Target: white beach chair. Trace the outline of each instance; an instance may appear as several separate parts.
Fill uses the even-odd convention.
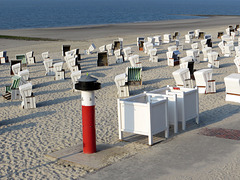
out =
[[[202,70],[195,71],[194,74],[196,85],[198,88],[198,92],[201,93],[207,93],[212,92],[210,93],[216,92],[215,83],[214,79],[213,81],[212,78],[212,74],[213,70],[211,69],[200,69]]]
[[[190,72],[188,68],[181,68],[177,70],[172,73],[173,76],[176,84],[176,86],[185,87],[187,87],[187,83],[186,83],[187,81],[185,80],[190,80]]]
[[[191,50],[187,50],[186,53],[187,56],[192,57],[192,60],[196,63],[200,63],[199,50],[195,49],[189,49]]]
[[[87,51],[86,50],[86,54],[90,55],[91,54],[93,53],[96,48],[96,46],[92,43],[89,47]]]
[[[22,71],[17,72],[19,73],[18,74],[23,80],[28,81],[29,79],[29,71],[30,70],[26,69]]]
[[[53,67],[53,60],[51,59],[46,59],[43,61],[46,72],[46,75],[55,75]]]
[[[183,51],[183,45],[179,40],[175,40],[177,48],[177,50],[182,51]]]
[[[154,38],[154,46],[158,46],[162,45],[161,35],[156,36],[152,37]]]
[[[120,98],[124,97],[128,97],[129,95],[129,89],[127,84],[126,86],[127,78],[126,73],[122,73],[124,74],[120,74],[114,77],[116,78],[114,80],[117,87],[117,96]]]
[[[210,47],[206,47],[202,49],[203,55],[203,61],[208,61],[208,55],[207,54],[212,52],[212,48]]]
[[[123,63],[123,55],[121,53],[121,49],[117,49],[119,50],[115,50],[114,53],[114,54],[116,58],[116,63]]]
[[[193,35],[189,34],[186,34],[185,37],[185,43],[192,43],[192,39]]]
[[[127,47],[123,49],[124,61],[128,60],[129,58],[132,54],[132,52],[131,47]]]
[[[188,31],[188,34],[191,40],[192,39],[195,37],[195,31],[191,30],[192,31]],[[186,36],[185,35],[185,37],[186,37]]]
[[[196,38],[200,37],[199,36],[200,29],[196,29],[194,32],[195,39]]]
[[[40,55],[42,55],[42,59],[45,60],[51,58],[49,56],[49,52],[44,52]]]
[[[30,64],[34,64],[35,62],[35,58],[33,54],[34,54],[34,51],[29,51],[31,52],[27,52],[26,55],[27,63]]]
[[[99,47],[99,51],[102,52],[106,51],[106,45],[101,46]]]
[[[207,54],[208,56],[208,67],[213,68],[219,68],[219,66],[218,53],[216,52],[212,52]]]
[[[151,49],[149,51],[150,59],[149,57],[149,62],[158,62],[158,60],[157,49],[155,48]]]
[[[106,49],[108,53],[108,55],[113,55],[113,44],[111,43],[112,44],[108,44],[106,45]]]
[[[130,56],[129,59],[131,66],[132,67],[142,67],[142,63],[140,62],[139,61],[139,55],[135,55],[137,54]]]
[[[73,90],[72,88],[73,91],[79,91],[75,89],[75,84],[79,81],[77,80],[81,78],[81,70],[79,70],[77,71],[71,72],[71,78],[73,86]]]
[[[239,74],[240,72],[240,57],[238,57],[234,59],[234,62],[237,68]]]
[[[18,74],[20,71],[21,67],[21,63],[17,63],[17,64],[12,65],[12,67],[11,67],[14,74],[14,75],[18,75]]]
[[[234,74],[231,74],[224,78],[224,80],[226,88],[226,99],[224,100],[229,101],[240,103],[240,74],[232,73]]]
[[[179,65],[179,59],[178,55],[181,53],[177,50],[178,51],[170,51],[166,52],[168,66],[172,66]]]
[[[163,43],[170,43],[172,41],[171,38],[171,34],[164,34],[163,39]]]

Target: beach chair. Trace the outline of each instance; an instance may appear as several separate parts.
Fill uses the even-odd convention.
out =
[[[154,46],[158,46],[162,44],[161,35],[156,36],[152,37],[154,38]]]
[[[191,30],[192,31],[188,31],[189,38],[192,39],[195,37],[195,31]],[[186,36],[185,35],[185,37],[186,37]]]
[[[55,75],[53,67],[53,60],[51,59],[45,59],[43,63],[44,63],[44,66],[46,71],[45,75]]]
[[[204,39],[205,32],[199,32],[199,36],[198,39]]]
[[[173,77],[174,77],[175,83],[177,87],[183,87],[188,88],[186,87],[191,88],[189,87],[192,83],[190,85],[189,81],[191,80],[190,76],[190,72],[188,68],[181,68],[177,70],[172,73]]]
[[[194,74],[196,85],[198,88],[198,92],[201,93],[206,93],[204,94],[211,93],[215,93],[216,91],[215,82],[216,81],[212,79],[212,74],[213,70],[211,69],[200,69],[202,70],[195,71]]]
[[[23,80],[28,81],[29,81],[29,71],[30,70],[26,69],[22,71],[20,71],[18,72],[18,76],[20,76]]]
[[[234,59],[234,62],[237,68],[239,74],[240,72],[240,57],[238,57]]]
[[[106,45],[101,46],[99,47],[99,51],[102,52],[106,51]]]
[[[155,43],[155,39],[152,37],[147,37],[147,42],[154,44]]]
[[[206,48],[207,46],[208,48],[207,43],[207,39],[204,39],[200,41],[202,49]]]
[[[143,51],[143,46],[145,38],[143,37],[137,37],[137,43],[138,49],[139,51]]]
[[[65,56],[65,52],[70,51],[70,49],[71,45],[62,45],[62,56]]]
[[[140,67],[127,67],[126,70],[126,74],[128,85],[142,85],[142,74],[141,76],[142,68]]]
[[[163,39],[163,43],[170,43],[172,41],[171,38],[171,34],[164,34]]]
[[[53,66],[53,70],[55,73],[55,80],[61,80],[65,79],[65,72],[63,68],[63,62],[57,62],[59,63],[54,63]]]
[[[185,56],[187,57],[180,58],[180,64],[187,62],[193,62],[193,57],[191,56]]]
[[[195,79],[194,76],[194,70],[195,72],[194,66],[194,62],[185,62],[180,64],[180,68],[188,68],[190,73],[190,79],[194,80]],[[192,81],[191,83],[193,83]],[[193,88],[193,85],[192,86]]]
[[[175,40],[177,48],[177,50],[182,51],[183,51],[183,45],[179,40]]]
[[[177,50],[178,51],[172,51],[166,52],[168,66],[172,66],[179,65],[180,62],[179,59],[178,55],[181,53]]]
[[[1,51],[0,54],[0,65],[1,63],[5,63],[9,62],[8,56],[7,55],[7,51]]]
[[[226,88],[226,96],[225,100],[228,101],[240,103],[240,74],[232,73],[234,74],[231,74],[225,77],[224,80]]]
[[[35,59],[34,55],[34,51],[31,51],[26,53],[27,64],[34,64],[36,62]]]
[[[194,32],[195,39],[196,38],[200,37],[199,36],[200,29],[196,29]]]
[[[149,42],[145,42],[144,45],[144,53],[149,54],[149,50],[152,49],[153,49],[153,44]]]
[[[14,75],[18,75],[19,71],[20,73],[21,67],[21,63],[18,63],[11,66],[11,67]]]
[[[236,46],[235,49],[235,57],[240,57],[240,46]]]
[[[12,79],[12,84],[8,86],[5,86],[5,94],[2,95],[4,99],[5,98],[7,100],[17,100],[21,98],[19,90],[20,80],[21,82],[21,77],[17,75],[13,75],[11,79]]]
[[[189,34],[186,34],[185,37],[185,43],[192,43],[192,39],[193,35]]]
[[[200,63],[199,50],[197,49],[191,49],[186,51],[186,55],[192,57],[192,60],[196,63]]]
[[[71,72],[74,72],[80,70],[79,65],[78,63],[77,65],[77,58],[75,57],[76,58],[72,58],[66,61],[67,65],[67,66]]]
[[[158,62],[158,60],[157,49],[155,48],[151,49],[149,51],[150,59],[149,57],[149,62]]]
[[[121,49],[117,49],[119,50],[115,50],[114,53],[114,54],[116,58],[116,63],[123,63],[124,59],[124,57],[123,57]]]
[[[113,50],[115,50],[122,49],[123,45],[123,42],[121,38],[119,39],[121,40],[114,40],[113,43]]]
[[[108,44],[107,46],[106,44],[106,49],[108,53],[108,55],[113,55],[113,44]]]
[[[143,63],[139,62],[139,55],[133,55],[129,57],[129,62],[130,60],[131,67],[138,67],[142,68],[142,64]]]
[[[217,37],[218,39],[222,39],[221,38],[224,34],[224,32],[218,32]]]
[[[177,31],[175,31],[172,37],[173,37],[173,40],[178,40],[180,36],[180,33]]]
[[[130,60],[129,59],[129,58],[132,54],[132,52],[131,47],[127,47],[123,49],[124,61]]]
[[[86,54],[90,55],[91,54],[93,53],[96,48],[96,46],[92,43],[89,47],[87,51],[86,50]]]
[[[99,52],[98,55],[97,66],[108,66],[108,53],[106,52]]]
[[[117,96],[120,98],[124,97],[128,97],[129,95],[129,90],[127,82],[127,78],[126,73],[122,73],[124,74],[120,74],[114,77],[116,78],[114,80],[117,87]]]
[[[27,66],[26,55],[24,54],[16,54],[15,56],[17,60],[21,60],[21,66],[27,67],[25,66]]]
[[[20,63],[20,72],[22,69],[22,65],[21,67],[22,60],[10,60],[10,75],[14,75],[12,68],[13,65]]]
[[[71,73],[71,78],[73,86],[73,90],[72,88],[73,91],[77,91],[75,88],[75,84],[79,81],[77,80],[81,78],[81,70],[78,71],[72,72]]]
[[[210,47],[206,47],[202,49],[203,55],[203,61],[208,61],[208,55],[207,54],[212,52],[212,48]]]
[[[218,53],[216,52],[212,52],[207,54],[208,56],[208,67],[213,68],[219,68],[219,66]]]
[[[21,106],[23,109],[36,108],[36,102],[35,97],[32,92],[32,84],[30,83],[29,83],[19,86],[19,90],[22,98],[22,101]]]
[[[49,52],[44,52],[41,54],[42,56],[43,61],[50,58],[49,56]]]

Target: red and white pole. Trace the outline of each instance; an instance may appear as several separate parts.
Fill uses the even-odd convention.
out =
[[[96,151],[96,140],[95,121],[95,100],[94,91],[81,91],[82,101],[82,122],[83,140],[83,153],[88,154],[95,153]]]

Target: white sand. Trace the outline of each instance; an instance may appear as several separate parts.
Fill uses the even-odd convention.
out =
[[[61,54],[61,44],[70,44],[72,49],[77,48],[81,50],[87,49],[92,42],[98,47],[105,44],[109,44],[120,36],[112,35],[109,31],[109,34],[96,39],[73,41],[41,42],[29,41],[5,40],[1,40],[1,50],[7,50],[10,59],[14,59],[15,54],[25,53],[32,50],[35,52],[37,64],[27,66],[34,87],[33,92],[36,97],[37,105],[37,109],[25,110],[20,108],[21,101],[7,101],[0,97],[0,112],[1,116],[0,125],[0,176],[4,179],[72,179],[80,177],[89,173],[86,170],[74,167],[66,167],[51,161],[45,157],[45,154],[81,143],[82,138],[81,109],[80,92],[72,92],[72,85],[69,71],[65,64],[66,73],[65,75],[66,79],[62,81],[54,81],[52,76],[45,76],[45,71],[41,57],[42,52],[49,51],[51,58],[55,59],[55,62],[63,61]],[[117,99],[117,90],[114,81],[114,77],[119,74],[124,73],[126,68],[131,63],[116,64],[114,55],[109,58],[109,66],[103,67],[96,67],[96,63],[97,53],[87,56],[82,56],[83,59],[81,65],[83,74],[89,73],[91,75],[98,78],[103,87],[96,92],[96,131],[98,143],[108,143],[113,144],[118,142]],[[136,43],[137,36],[130,32],[125,35],[120,34],[124,41],[124,47],[130,46],[135,53],[140,55],[140,60],[144,66],[142,74],[143,86],[130,86],[130,95],[135,95],[140,93],[169,85],[174,85],[174,80],[172,74],[179,66],[171,67],[167,67],[166,54],[167,47],[175,43],[161,45],[158,49],[160,62],[156,63],[152,63],[148,61],[148,56],[137,50]],[[200,105],[200,122],[202,126],[217,122],[219,117],[239,110],[237,106],[225,102],[225,86],[222,78],[237,71],[233,61],[234,57],[225,58],[220,53],[220,69],[214,69],[213,77],[216,81],[217,94],[199,95]],[[225,31],[230,22],[226,17],[225,21],[208,27],[199,23],[198,28],[207,33],[213,35],[213,50],[221,53],[217,45],[220,40],[216,38],[218,31]],[[11,83],[9,72],[9,64],[0,64],[0,91],[3,95],[5,85]],[[173,34],[173,32],[179,30],[177,24],[173,24],[173,28],[165,29],[157,32],[150,33],[151,27],[149,28],[148,33],[142,33],[144,37],[168,33]],[[180,30],[182,42],[187,31],[197,29],[190,24],[186,23]],[[140,149],[146,149],[147,145],[132,145],[132,155],[137,152],[141,153]],[[207,68],[207,62],[202,62],[199,64],[195,64],[195,69]],[[191,127],[188,127],[186,132],[183,133],[187,136],[191,136]],[[190,44],[185,44],[184,49],[190,49]],[[170,24],[177,23],[182,21],[171,21]],[[183,52],[180,57],[184,57],[187,53]],[[230,25],[237,25],[237,17],[235,23]],[[235,45],[237,45],[237,36],[235,39]],[[163,146],[168,146],[168,143],[164,143]],[[57,35],[62,31],[56,31]],[[95,28],[95,33],[99,30]],[[195,175],[199,178],[199,173]],[[14,30],[17,32],[22,30]],[[202,61],[202,53],[200,56]]]

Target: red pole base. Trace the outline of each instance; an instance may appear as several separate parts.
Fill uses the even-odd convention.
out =
[[[83,140],[83,153],[88,154],[95,153],[96,151],[96,140],[95,123],[95,106],[82,106],[82,122]]]

